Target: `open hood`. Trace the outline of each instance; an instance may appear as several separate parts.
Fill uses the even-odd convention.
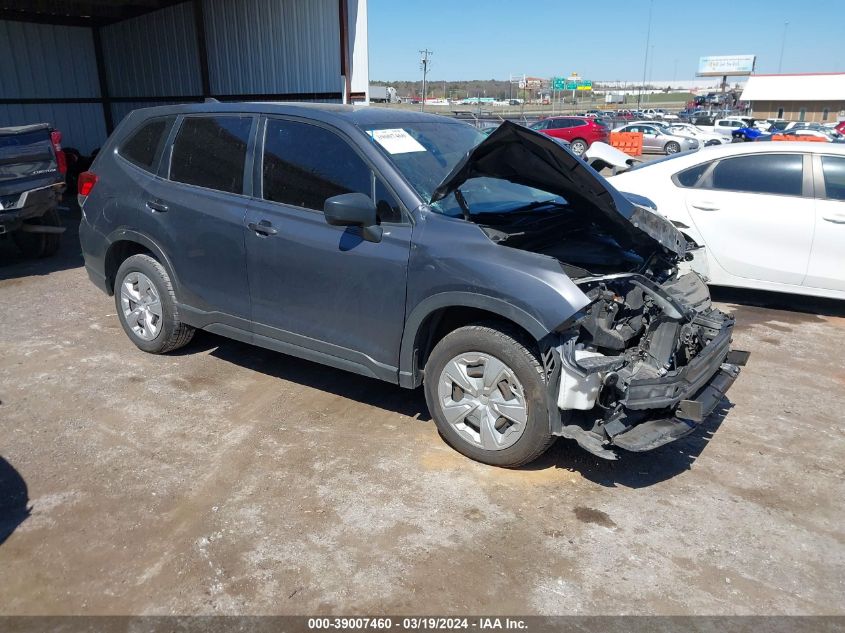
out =
[[[457,190],[469,179],[479,177],[496,178],[539,189],[565,198],[573,207],[581,209],[606,230],[624,247],[640,251],[653,251],[657,244],[682,257],[685,251],[685,240],[673,225],[656,214],[632,203],[578,157],[547,136],[506,120],[487,138],[465,155],[434,191],[430,202],[436,202]]]

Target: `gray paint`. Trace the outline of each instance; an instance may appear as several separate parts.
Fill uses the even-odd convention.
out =
[[[107,291],[106,258],[112,243],[124,238],[144,244],[158,254],[171,274],[184,319],[193,325],[264,346],[410,387],[419,383],[411,362],[418,329],[434,311],[447,306],[482,308],[511,319],[538,340],[553,332],[588,302],[553,258],[494,244],[475,224],[432,212],[361,129],[369,125],[424,120],[464,126],[432,115],[347,106],[292,104],[199,104],[137,111],[124,120],[92,167],[101,178],[85,205],[79,236],[90,277]],[[321,213],[260,200],[250,195],[260,176],[260,161],[247,160],[244,194],[226,194],[168,181],[168,148],[163,149],[156,176],[145,172],[119,157],[114,150],[142,121],[155,116],[180,116],[204,112],[230,112],[257,115],[250,148],[261,155],[260,116],[291,117],[327,127],[346,139],[400,198],[407,214],[405,223],[385,225],[381,243],[363,242],[353,229],[329,226]],[[271,221],[278,234],[260,238],[245,225],[261,220]],[[144,204],[153,199],[169,206],[167,213],[152,213]]]

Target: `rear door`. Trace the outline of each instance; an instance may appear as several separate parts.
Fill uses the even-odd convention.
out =
[[[179,298],[193,313],[192,321],[203,325],[222,323],[248,330],[250,310],[243,223],[252,181],[244,176],[252,167],[247,158],[256,116],[225,113],[219,114],[185,115],[178,120],[160,170],[165,178],[155,179],[140,202],[139,224],[144,232],[157,241],[170,259],[179,284]]]
[[[718,161],[698,182],[694,188],[685,189],[687,209],[713,258],[729,274],[745,278],[796,285],[801,285],[806,274],[814,230],[814,203],[809,175],[809,159],[798,153],[765,153],[728,158]]]
[[[255,194],[248,208],[246,240],[255,335],[283,342],[292,353],[395,382],[404,317],[407,268],[412,227],[393,192],[349,140],[333,128],[310,122],[274,117],[265,119],[257,156]],[[375,201],[384,238],[377,243],[362,240],[359,229],[329,226],[322,212],[326,198],[348,192],[364,193]]]
[[[845,291],[845,156],[814,155],[814,173],[816,177],[815,220],[815,232],[809,265],[804,285],[815,288]]]

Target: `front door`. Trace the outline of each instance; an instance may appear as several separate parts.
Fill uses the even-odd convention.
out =
[[[292,353],[391,381],[397,381],[399,348],[404,325],[406,280],[412,227],[397,199],[348,141],[326,126],[268,117],[263,134],[263,152],[256,157],[257,190],[246,214],[246,246],[255,335],[283,342]],[[323,215],[323,203],[328,197],[351,192],[363,193],[375,199],[384,233],[379,243],[364,241],[357,229],[329,226]]]
[[[797,285],[803,282],[807,269],[814,228],[814,202],[809,188],[805,191],[803,155],[796,153],[754,154],[720,160],[695,188],[685,190],[687,208],[711,255],[727,273],[743,278]]]
[[[845,291],[845,156],[816,156],[814,167],[817,184],[815,206],[815,232],[808,270],[804,285],[815,288]]]

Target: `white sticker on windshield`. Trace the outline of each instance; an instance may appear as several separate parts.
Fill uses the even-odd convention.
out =
[[[398,154],[414,152],[425,152],[425,148],[404,129],[398,128],[396,129],[389,129],[371,130],[369,133],[378,144],[391,154]]]

